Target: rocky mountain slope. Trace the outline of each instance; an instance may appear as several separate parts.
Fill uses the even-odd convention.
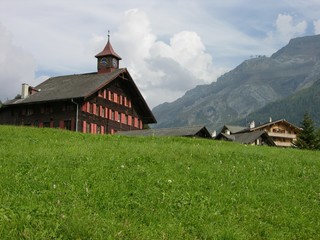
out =
[[[300,127],[303,116],[307,111],[313,120],[316,127],[320,127],[320,76],[319,80],[315,82],[312,86],[301,90],[285,98],[268,104],[264,107],[248,115],[246,119],[242,119],[233,123],[239,125],[245,125],[245,123],[253,120],[259,123],[263,123],[269,120],[270,117],[275,120],[280,119],[285,119],[294,124]]]
[[[218,78],[217,82],[206,85],[200,85],[191,90],[187,91],[184,96],[171,103],[164,103],[154,108],[153,112],[158,122],[157,127],[170,127],[199,124],[204,124],[210,128],[214,129],[218,128],[227,123],[233,122],[239,119],[245,118],[251,113],[265,106],[269,103],[282,99],[304,88],[310,87],[314,82],[320,79],[320,35],[310,36],[297,38],[290,40],[289,44],[275,53],[270,57],[263,56],[245,61],[231,71]]]

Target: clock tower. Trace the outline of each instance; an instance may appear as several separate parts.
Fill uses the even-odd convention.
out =
[[[110,36],[108,32],[108,41],[104,49],[94,57],[98,58],[97,59],[97,67],[98,73],[102,73],[111,72],[114,70],[119,68],[119,60],[121,60],[121,57],[114,51],[110,42]]]

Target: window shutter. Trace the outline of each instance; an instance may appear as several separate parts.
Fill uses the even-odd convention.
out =
[[[86,121],[83,121],[82,132],[85,133],[86,133]]]
[[[65,121],[61,120],[59,122],[59,127],[60,129],[64,129],[64,122]]]
[[[93,114],[96,114],[96,104],[93,103]]]
[[[87,102],[85,102],[82,106],[82,111],[85,112],[87,111]]]
[[[87,102],[86,104],[87,108],[87,112],[90,113],[90,102]]]

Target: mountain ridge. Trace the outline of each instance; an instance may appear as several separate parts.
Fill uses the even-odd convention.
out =
[[[235,68],[219,77],[217,81],[210,84],[203,85],[199,85],[185,93],[184,95],[173,102],[161,104],[152,109],[158,123],[156,127],[174,127],[187,125],[204,124],[211,128],[217,129],[226,123],[233,122],[239,119],[243,119],[251,113],[265,106],[269,103],[282,99],[293,94],[302,89],[310,87],[313,83],[319,79],[320,73],[320,35],[309,36],[291,39],[288,44],[270,56],[271,57],[262,56],[244,61]]]

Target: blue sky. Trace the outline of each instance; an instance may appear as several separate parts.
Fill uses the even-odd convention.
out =
[[[287,44],[291,38],[309,35],[320,34],[320,0],[271,0],[267,1],[257,0],[226,0],[222,1],[204,0],[193,1],[189,0],[158,0],[138,1],[124,0],[120,1],[100,0],[85,1],[81,0],[57,1],[29,0],[0,0],[0,100],[11,98],[20,92],[21,84],[25,82],[35,86],[50,76],[84,73],[96,71],[96,60],[93,56],[102,50],[107,40],[107,31],[111,30],[111,42],[115,50],[122,58],[120,67],[127,67],[139,88],[151,107],[167,101],[172,101],[180,97],[188,90],[198,85],[214,82],[222,74],[237,66],[244,60],[257,55],[270,55]]]

